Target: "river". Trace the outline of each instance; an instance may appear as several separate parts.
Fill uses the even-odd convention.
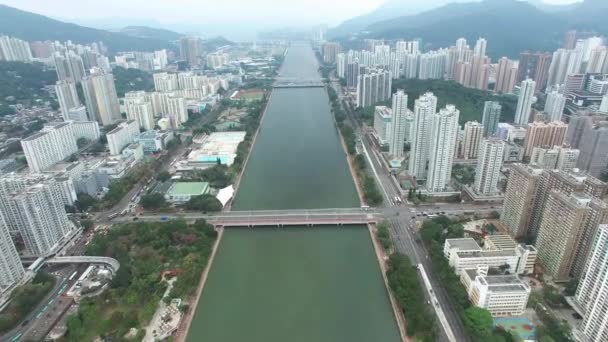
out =
[[[233,342],[335,341],[365,342],[374,341],[400,341],[398,331],[367,228],[362,226],[346,227],[299,227],[243,229],[227,228],[214,261],[188,335],[188,342],[211,341]],[[357,195],[330,111],[325,88],[282,88],[274,90],[233,206],[234,210],[358,207]],[[308,79],[319,78],[316,59],[309,45],[291,45],[280,72],[281,77]]]

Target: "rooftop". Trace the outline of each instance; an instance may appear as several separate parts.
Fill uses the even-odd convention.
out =
[[[188,195],[195,196],[204,194],[208,192],[209,187],[209,183],[203,182],[177,182],[172,185],[169,189],[167,193],[173,195]]]
[[[451,249],[454,248],[458,248],[459,250],[468,251],[481,251],[481,249],[475,240],[471,238],[460,238],[458,239],[446,239],[446,243],[449,243]]]

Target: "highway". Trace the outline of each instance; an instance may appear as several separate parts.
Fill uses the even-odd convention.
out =
[[[406,202],[400,205],[394,203],[394,198],[401,195],[401,191],[378,155],[374,153],[372,137],[367,134],[353,116],[351,108],[347,108],[343,100],[342,105],[345,109],[348,117],[355,130],[361,138],[360,146],[367,161],[372,173],[376,180],[384,199],[383,209],[385,213],[385,218],[389,221],[391,237],[397,251],[408,256],[414,264],[423,266],[428,276],[428,280],[438,301],[438,305],[433,305],[437,314],[438,322],[442,329],[439,338],[446,341],[470,341],[448,295],[435,274],[427,253],[417,231],[416,221],[417,213],[439,207],[434,211],[453,212],[470,211],[471,205],[453,204],[445,206],[438,204],[416,208]],[[342,94],[341,86],[336,82],[332,82],[338,94]],[[431,301],[431,297],[427,291],[425,295],[427,301]],[[444,316],[450,326],[446,328],[446,322],[441,323]],[[424,286],[424,279],[419,275],[419,282]],[[390,215],[391,210],[395,215]]]

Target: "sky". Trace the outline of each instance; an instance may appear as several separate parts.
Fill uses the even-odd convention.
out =
[[[129,25],[143,25],[170,29],[179,32],[204,36],[224,35],[231,39],[262,30],[274,29],[280,27],[303,27],[320,24],[336,25],[347,19],[371,12],[386,1],[417,4],[419,8],[422,2],[431,8],[435,4],[445,4],[446,0],[0,0],[2,4],[85,26],[107,29],[116,29]],[[542,0],[546,3],[555,4],[565,4],[583,0]],[[468,0],[455,0],[462,2]]]

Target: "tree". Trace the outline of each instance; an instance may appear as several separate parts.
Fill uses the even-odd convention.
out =
[[[215,196],[208,194],[197,196],[192,196],[190,200],[183,207],[188,210],[211,211],[220,211],[224,208],[221,203]]]
[[[163,194],[158,193],[154,193],[152,194],[147,194],[142,196],[140,200],[140,204],[142,205],[144,209],[158,209],[163,207],[167,204]]]
[[[78,138],[77,142],[77,146],[79,149],[85,147],[89,142],[89,140],[85,138],[81,137],[82,138]]]
[[[74,154],[70,155],[70,156],[68,160],[68,162],[75,162],[79,160],[77,159],[79,159],[77,154]]]
[[[160,182],[165,182],[172,178],[168,171],[161,171],[156,177],[156,179]]]
[[[493,319],[489,311],[478,307],[470,307],[465,310],[465,315],[466,319],[464,323],[467,328],[471,333],[474,340],[479,341],[485,341],[489,340],[492,334],[493,326]]]
[[[572,278],[568,283],[567,283],[565,288],[564,293],[566,296],[574,296],[579,284],[579,279]]]
[[[78,193],[77,196],[77,202],[74,204],[82,211],[88,211],[92,208],[97,205],[98,201],[87,193]]]

